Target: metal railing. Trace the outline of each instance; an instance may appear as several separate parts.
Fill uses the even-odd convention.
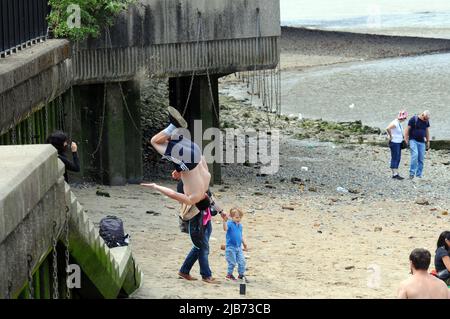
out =
[[[46,39],[48,31],[46,18],[49,12],[49,8],[47,0],[0,0],[0,58],[7,56],[31,45]]]

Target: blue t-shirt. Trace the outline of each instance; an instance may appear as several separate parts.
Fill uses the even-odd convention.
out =
[[[426,141],[426,129],[430,126],[429,121],[423,121],[417,116],[413,116],[409,121],[407,126],[411,127],[409,136],[410,140],[414,140],[418,142],[422,142],[422,143]]]
[[[243,229],[242,224],[238,224],[233,221],[227,221],[226,245],[226,246],[241,247],[242,241],[242,231]]]

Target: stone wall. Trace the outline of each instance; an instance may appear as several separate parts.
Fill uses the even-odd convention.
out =
[[[53,294],[53,279],[54,269],[51,265],[54,260],[52,254],[54,239],[58,244],[57,273],[60,297],[65,298],[65,253],[67,248],[70,255],[70,263],[78,265],[81,269],[82,287],[72,292],[79,298],[116,298],[122,290],[126,296],[132,293],[141,285],[142,273],[134,262],[131,252],[131,247],[108,248],[91,221],[87,217],[83,208],[71,191],[63,176],[65,168],[57,156],[56,151],[51,145],[16,145],[12,146],[0,146],[0,220],[0,298],[29,298],[29,274],[33,275],[34,298],[50,298]],[[66,219],[69,219],[69,245],[67,245],[65,229]]]
[[[149,142],[151,137],[166,127],[168,123],[168,115],[167,108],[169,104],[169,91],[167,78],[157,78],[146,75],[140,78],[141,96],[141,122],[143,137],[142,143],[143,151],[143,174],[145,180],[151,180],[157,178],[167,178],[170,174],[171,170],[173,166],[169,164],[167,160],[162,160],[160,154],[156,152]]]
[[[73,77],[70,56],[70,46],[68,40],[49,40],[24,50],[19,53],[0,60],[0,136],[35,110],[40,108],[68,89],[71,86]]]
[[[23,283],[27,282],[28,262],[27,257],[31,256],[31,268],[35,269],[47,256],[54,232],[58,236],[65,221],[65,211],[64,180],[62,176],[65,167],[57,158],[56,151],[51,145],[28,145],[26,146],[0,146],[0,168],[2,172],[0,179],[0,298],[5,296],[10,281],[12,285],[10,293],[15,294],[23,288]]]

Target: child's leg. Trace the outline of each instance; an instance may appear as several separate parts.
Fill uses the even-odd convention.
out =
[[[237,256],[238,272],[239,276],[244,276],[245,271],[246,267],[245,257],[243,252],[242,248],[239,248],[237,252]]]
[[[228,275],[232,275],[236,264],[236,254],[235,250],[231,247],[228,247],[227,245],[225,254],[226,256],[226,260],[228,264],[227,276]]]

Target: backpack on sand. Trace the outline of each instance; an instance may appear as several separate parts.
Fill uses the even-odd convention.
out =
[[[129,235],[124,233],[123,221],[119,218],[115,216],[107,216],[100,221],[100,227],[99,234],[103,239],[108,247],[111,248],[116,247],[127,246],[129,242]]]

